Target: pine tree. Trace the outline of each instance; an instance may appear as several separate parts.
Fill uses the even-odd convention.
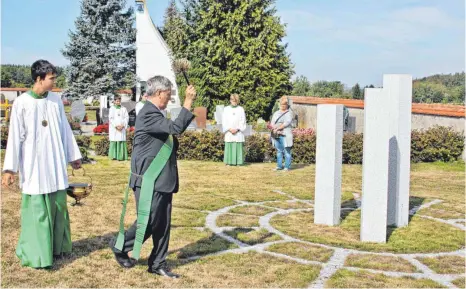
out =
[[[136,32],[133,26],[134,22],[134,12],[132,8],[125,10],[126,0],[81,0],[81,13],[75,22],[76,32],[69,31],[70,42],[66,44],[62,53],[70,62],[68,77],[68,87],[65,92],[66,96],[75,99],[82,99],[91,96],[95,97],[104,94],[114,94],[117,89],[133,85],[135,78],[135,46]],[[127,83],[129,78],[132,83]]]
[[[358,83],[356,83],[352,88],[352,98],[355,99],[363,99],[363,93]]]
[[[241,96],[241,105],[245,108],[248,120],[255,120],[260,117],[268,119],[275,100],[291,91],[290,77],[293,73],[293,68],[286,50],[286,46],[280,42],[285,35],[285,28],[276,15],[276,10],[273,6],[275,0],[251,0],[247,1],[237,0],[184,0],[183,15],[187,25],[189,46],[186,53],[193,64],[189,74],[198,91],[198,99],[196,104],[206,106],[211,116],[217,104],[227,104],[231,94],[238,92]]]
[[[177,6],[175,0],[171,0],[168,7],[165,12],[163,28],[162,30],[164,39],[167,44],[171,50],[171,55],[174,59],[181,58],[187,58],[187,50],[189,45],[187,32],[188,32],[186,21],[183,19]]]

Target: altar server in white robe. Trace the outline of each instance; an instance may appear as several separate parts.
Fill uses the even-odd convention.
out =
[[[35,268],[48,268],[52,266],[54,257],[71,252],[71,238],[69,214],[67,209],[66,192],[68,185],[67,166],[70,162],[74,170],[81,167],[81,155],[67,119],[61,97],[51,91],[56,80],[56,68],[46,60],[39,60],[32,64],[31,71],[32,77],[35,82],[32,89],[16,98],[12,107],[7,145],[4,161],[2,180],[2,187],[10,187],[15,181],[15,174],[19,172],[19,184],[22,193],[21,210],[21,231],[16,251],[22,265]]]
[[[114,101],[114,106],[111,107],[109,111],[109,136],[110,144],[109,151],[108,155],[110,159],[115,159],[120,161],[128,159],[128,154],[126,140],[126,130],[128,127],[129,116],[126,108],[121,106],[121,97],[116,97]]]
[[[222,119],[222,127],[225,134],[224,139],[225,144],[224,159],[224,163],[227,165],[243,165],[244,161],[243,150],[243,146],[245,139],[243,132],[246,128],[246,118],[244,110],[239,104],[240,98],[238,94],[232,94],[230,97],[230,101],[231,105],[226,107],[223,112]]]

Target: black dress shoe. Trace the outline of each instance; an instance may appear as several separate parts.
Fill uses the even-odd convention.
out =
[[[124,268],[130,268],[134,267],[137,263],[137,260],[134,259],[129,257],[127,253],[123,252],[115,252],[114,243],[115,245],[115,240],[111,240],[109,243],[109,245],[113,253],[118,264]]]
[[[159,275],[165,277],[175,279],[180,278],[180,275],[174,273],[169,271],[168,269],[163,268],[159,268],[154,270],[150,268],[148,270],[149,274],[150,273]]]
[[[114,251],[113,251],[115,258],[119,265],[125,268],[130,268],[134,267],[137,263],[137,260],[134,259],[129,257],[127,253],[121,252],[123,253],[118,253]]]

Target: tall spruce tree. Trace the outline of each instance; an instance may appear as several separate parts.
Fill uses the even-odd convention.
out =
[[[186,54],[192,63],[192,68],[189,73],[198,91],[197,105],[203,105],[208,107],[210,117],[215,109],[215,105],[228,103],[230,94],[238,92],[241,96],[241,105],[245,108],[248,120],[253,121],[260,117],[268,119],[275,100],[291,91],[291,85],[290,78],[293,73],[293,68],[286,50],[286,45],[281,42],[285,34],[285,26],[281,24],[274,7],[274,0],[185,0],[182,11],[187,27],[189,44]]]
[[[163,29],[162,30],[164,39],[168,46],[170,47],[172,56],[174,59],[179,58],[187,58],[187,51],[189,44],[189,38],[187,34],[188,33],[187,24],[185,20],[182,16],[176,4],[176,0],[171,0],[165,12],[164,19]]]
[[[68,77],[68,87],[64,93],[75,100],[103,94],[114,94],[117,89],[133,85],[135,78],[135,48],[136,32],[134,26],[134,12],[132,8],[125,9],[126,0],[81,0],[81,13],[75,22],[76,32],[69,31],[70,41],[61,52],[70,62]]]

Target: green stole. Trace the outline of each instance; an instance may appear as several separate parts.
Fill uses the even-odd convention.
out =
[[[155,182],[168,161],[171,155],[173,148],[173,138],[170,134],[166,141],[142,177],[143,179],[140,194],[139,205],[137,215],[137,227],[135,241],[133,249],[132,257],[137,260],[139,259],[143,241],[149,218]],[[122,211],[120,219],[120,225],[118,237],[114,247],[122,252],[123,248],[125,235],[124,225],[124,221],[128,199],[129,189],[129,181],[125,191]],[[130,171],[129,180],[131,177],[131,173]]]

